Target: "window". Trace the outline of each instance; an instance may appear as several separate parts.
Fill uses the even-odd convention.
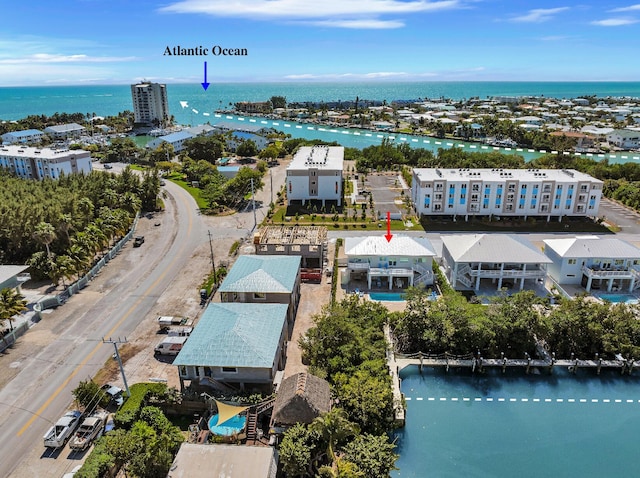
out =
[[[237,367],[222,367],[222,372],[225,373],[237,373]]]
[[[575,265],[577,262],[577,260],[575,259],[569,259],[568,262],[569,265]]]
[[[253,294],[253,298],[256,300],[266,300],[266,293],[262,293],[256,292]]]

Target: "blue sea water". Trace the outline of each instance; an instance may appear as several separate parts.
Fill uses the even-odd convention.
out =
[[[498,95],[517,96],[533,95],[560,98],[572,98],[586,95],[640,97],[640,82],[332,82],[284,82],[280,83],[212,83],[206,92],[199,84],[168,84],[167,88],[170,112],[179,123],[189,123],[191,111],[180,107],[180,101],[187,101],[191,107],[204,111],[219,110],[239,101],[266,101],[272,96],[285,96],[289,102],[324,101],[353,101],[357,97],[364,102],[368,100],[387,101],[444,98],[460,99],[474,97],[485,98]],[[78,86],[9,87],[0,88],[0,120],[16,120],[32,114],[75,113],[95,113],[99,115],[114,115],[121,111],[133,109],[129,85],[84,85]]]
[[[553,374],[527,375],[521,370],[502,375],[497,370],[476,376],[466,372],[456,373],[425,369],[421,375],[415,366],[401,371],[403,393],[407,399],[407,422],[405,427],[397,432],[398,470],[392,473],[393,478],[452,478],[551,477],[558,478],[625,477],[640,476],[640,462],[636,458],[640,429],[640,386],[637,376],[620,376],[618,372],[603,372],[600,377],[590,370],[579,370],[577,376],[556,368]]]

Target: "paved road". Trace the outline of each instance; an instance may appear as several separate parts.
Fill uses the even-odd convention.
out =
[[[42,436],[50,426],[67,408],[72,398],[71,392],[79,382],[93,376],[113,352],[113,346],[102,343],[102,337],[123,338],[130,334],[144,317],[148,314],[158,298],[187,263],[194,249],[206,240],[206,229],[199,217],[195,203],[185,191],[171,183],[165,187],[171,193],[167,200],[162,226],[164,234],[158,234],[159,240],[146,242],[142,248],[124,250],[117,259],[121,265],[108,271],[114,275],[104,292],[87,310],[80,310],[71,317],[63,317],[59,325],[65,332],[51,343],[44,344],[40,352],[17,363],[11,362],[11,357],[3,356],[3,365],[22,368],[19,374],[0,391],[0,436],[4,437],[5,446],[0,447],[0,477],[59,476],[55,466],[43,470],[42,461],[57,457],[59,453],[53,453],[42,445]],[[35,463],[27,458],[33,454],[34,446],[42,460]],[[90,287],[81,293],[101,295]],[[68,452],[67,448],[61,452],[65,457]],[[55,319],[46,315],[45,320]]]

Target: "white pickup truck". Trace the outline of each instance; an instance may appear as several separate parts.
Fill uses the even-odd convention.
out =
[[[86,418],[85,418],[70,441],[70,448],[73,450],[84,450],[91,445],[91,443],[102,435],[108,414],[102,411],[96,411]]]
[[[45,447],[58,448],[63,446],[76,429],[80,421],[82,414],[79,410],[74,410],[72,411],[67,411],[46,433],[43,438]]]

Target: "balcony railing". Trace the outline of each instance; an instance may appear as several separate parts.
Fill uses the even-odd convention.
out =
[[[546,271],[542,269],[520,270],[522,269],[502,269],[504,270],[496,269],[469,269],[469,274],[474,277],[480,276],[485,278],[490,277],[505,277],[532,278],[545,277]]]
[[[596,278],[619,278],[626,279],[634,277],[634,278],[639,279],[640,277],[640,271],[633,269],[605,269],[601,270],[594,268],[590,268],[586,266],[582,266],[581,269],[582,272],[589,277]]]

